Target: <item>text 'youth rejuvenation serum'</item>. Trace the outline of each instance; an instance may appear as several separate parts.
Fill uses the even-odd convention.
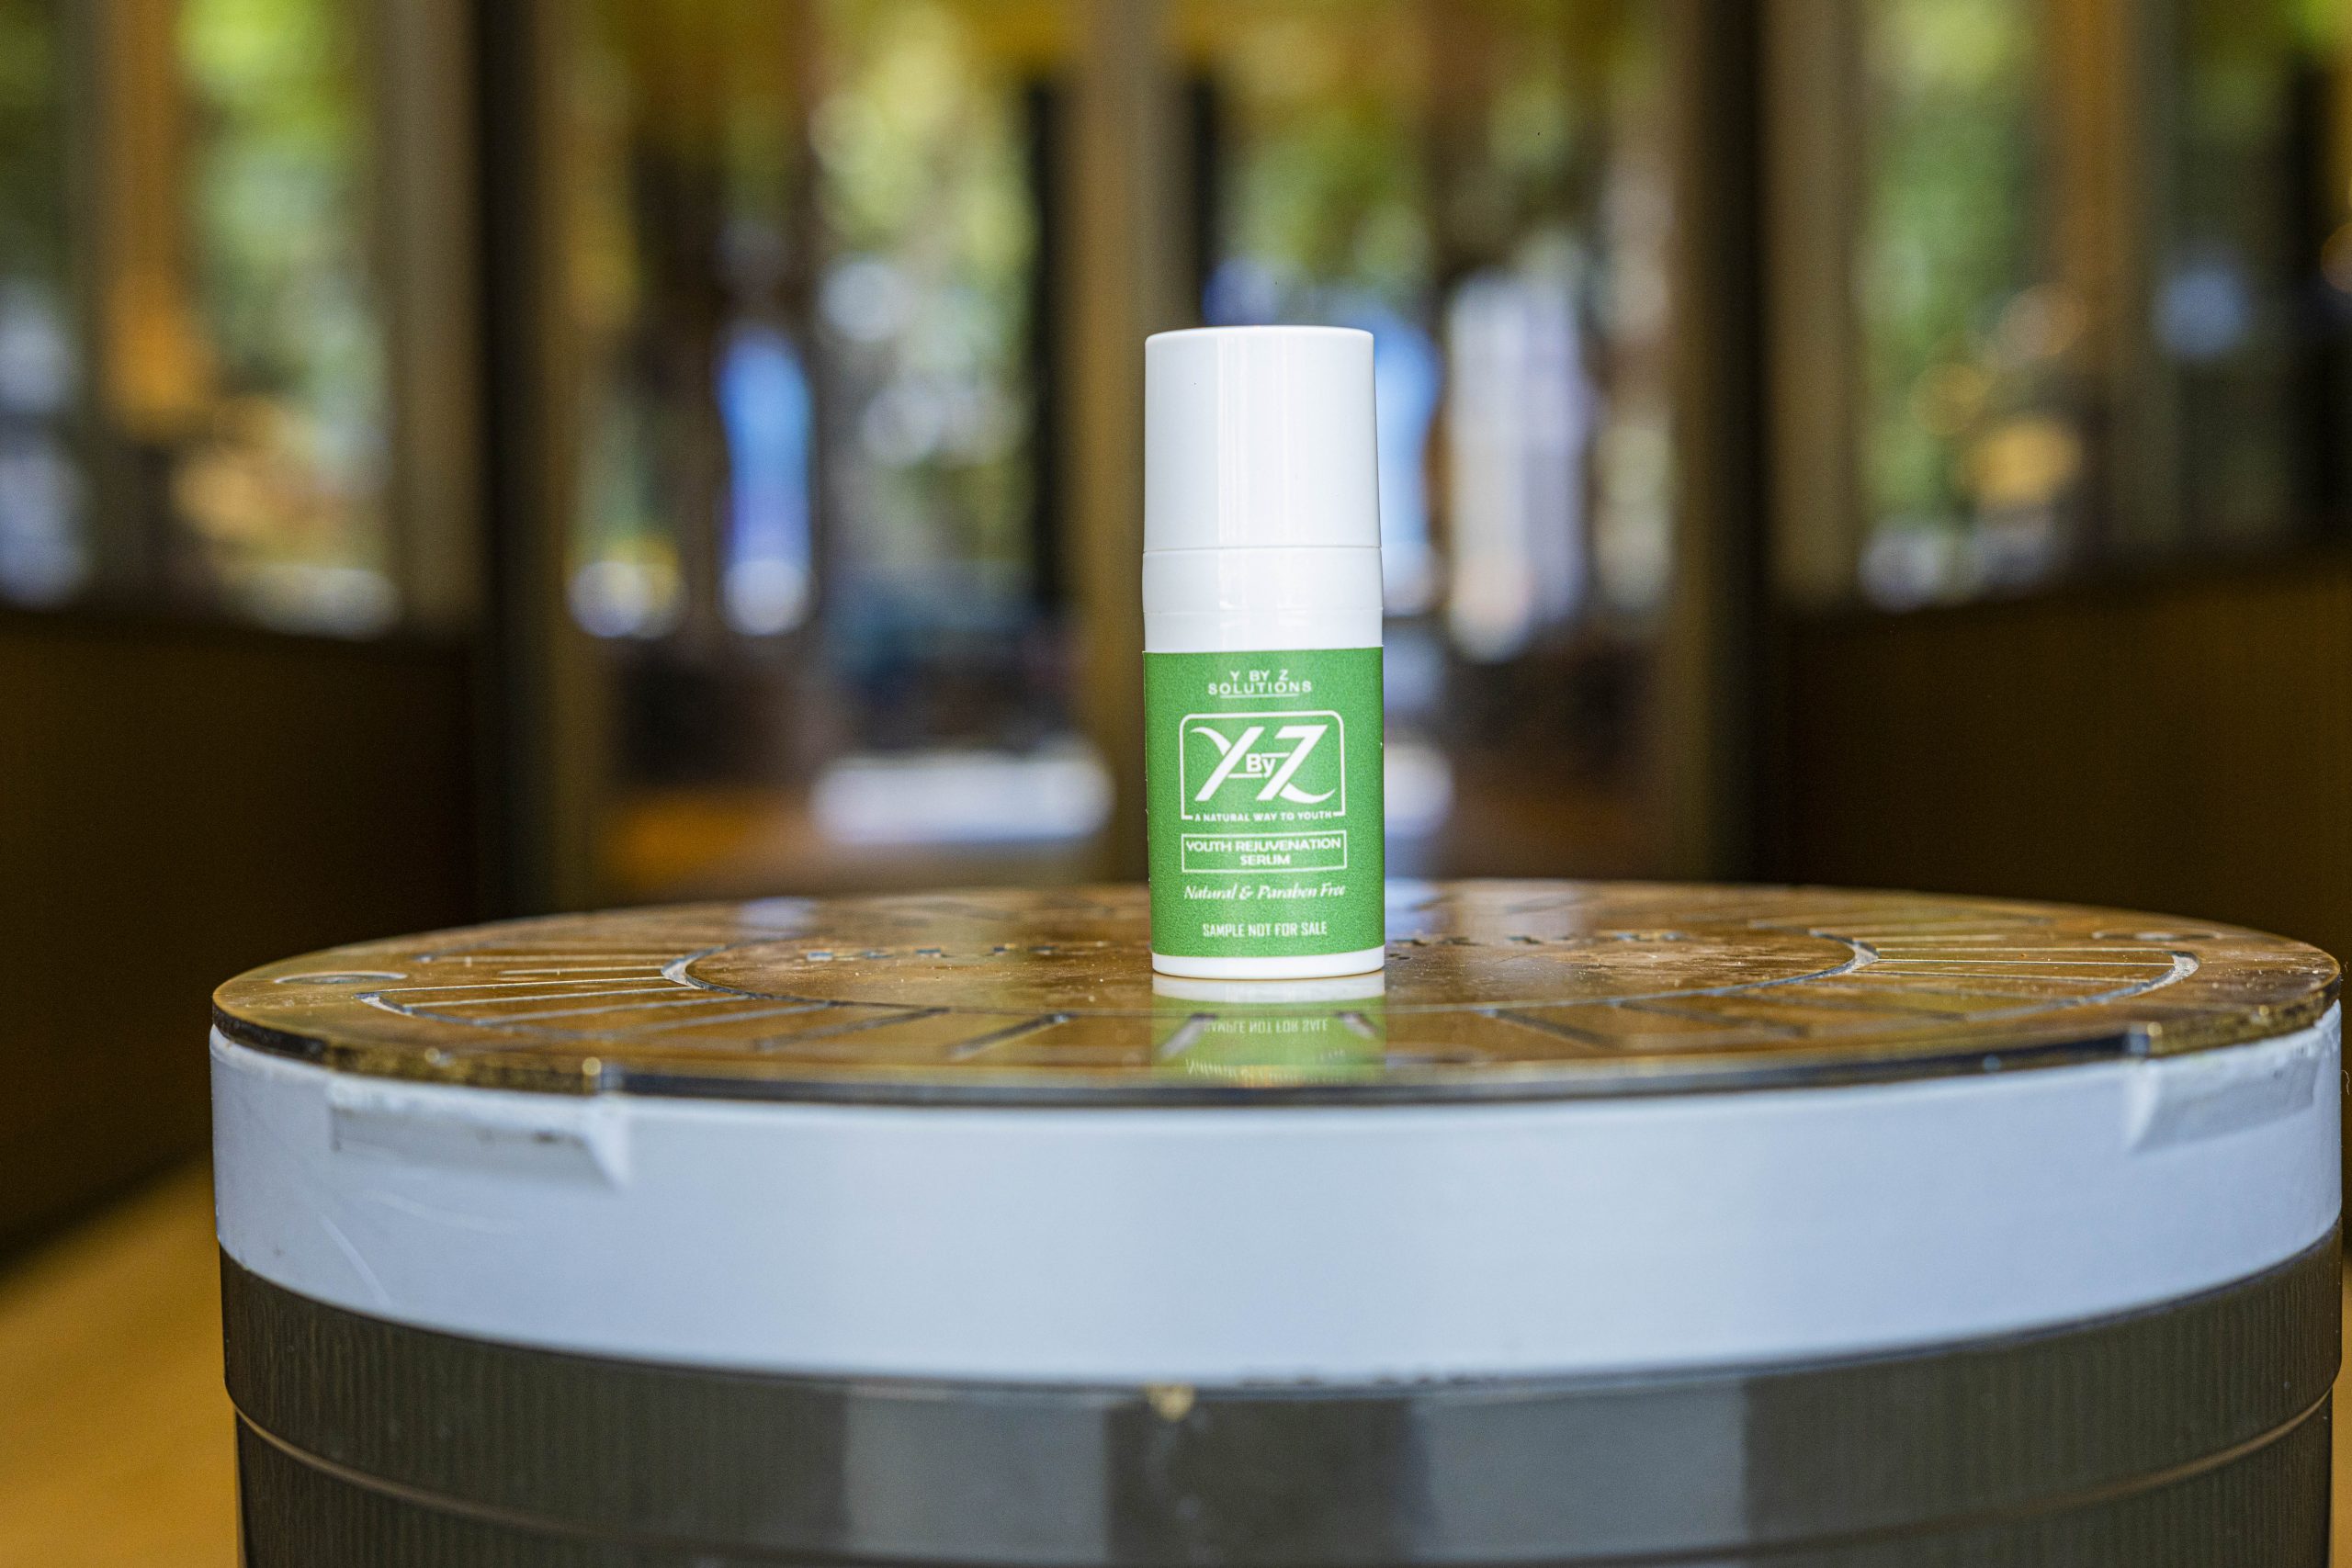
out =
[[[1145,627],[1147,795],[1154,968],[1166,975],[1220,979],[1306,978],[1375,971],[1383,965],[1382,594],[1371,334],[1357,330],[1247,326],[1159,333],[1146,341]]]

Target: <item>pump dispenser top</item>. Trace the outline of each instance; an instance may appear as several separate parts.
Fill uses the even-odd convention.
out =
[[[1288,326],[1204,329],[1160,333],[1147,339],[1145,547],[1147,552],[1225,548],[1323,547],[1377,548],[1380,544],[1374,410],[1373,337],[1359,329]]]

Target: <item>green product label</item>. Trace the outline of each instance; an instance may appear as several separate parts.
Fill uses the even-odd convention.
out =
[[[1205,957],[1288,956],[1351,952],[1383,946],[1382,650],[1374,649],[1146,654],[1147,777],[1153,949],[1164,954]]]

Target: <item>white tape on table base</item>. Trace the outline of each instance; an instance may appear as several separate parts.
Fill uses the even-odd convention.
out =
[[[352,1077],[213,1038],[219,1238],[236,1262],[280,1286],[347,1309],[462,1336],[616,1358],[819,1374],[1106,1384],[1560,1376],[1794,1361],[1962,1341],[2146,1307],[2225,1285],[2285,1260],[2324,1236],[2339,1212],[2337,1013],[2310,1030],[2218,1052],[1858,1087],[1480,1104],[1112,1109],[910,1106],[529,1094]]]

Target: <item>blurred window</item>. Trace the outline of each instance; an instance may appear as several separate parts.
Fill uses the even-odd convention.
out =
[[[2346,141],[2345,6],[2289,0],[2175,0],[2156,8],[2165,34],[2165,70],[2153,87],[2160,109],[2157,175],[2163,200],[2154,243],[2152,330],[2169,378],[2161,426],[2177,434],[2153,457],[2175,496],[2157,520],[2156,543],[2186,542],[2227,549],[2285,540],[2346,499],[2338,422],[2346,391],[2328,362],[2342,354],[2352,295],[2328,285],[2329,242],[2347,214]]]
[[[1058,718],[1023,695],[1024,645],[1040,614],[1033,428],[1031,282],[1040,243],[1022,81],[990,61],[975,15],[901,0],[832,7],[831,69],[813,121],[825,254],[816,303],[829,391],[840,414],[824,476],[836,520],[827,563],[832,581],[827,637],[836,658],[901,714],[868,734],[883,742],[950,736],[978,721],[967,739],[1010,739]]]
[[[791,630],[806,618],[815,589],[811,521],[814,429],[810,384],[802,357],[789,336],[773,325],[749,321],[732,330],[722,349],[717,389],[727,456],[721,594],[728,626],[746,635],[775,635]]]
[[[1359,326],[1374,333],[1388,646],[1391,836],[1400,869],[1477,869],[1501,842],[1513,866],[1592,872],[1643,863],[1656,821],[1644,806],[1648,658],[1670,570],[1667,116],[1658,6],[1581,3],[1329,6],[1305,0],[1196,0],[1177,7],[1204,159],[1202,313],[1210,322],[1306,321]],[[1575,795],[1583,818],[1565,838],[1521,836],[1534,789]]]
[[[789,7],[752,0],[690,6],[585,0],[571,8],[565,61],[566,276],[580,378],[570,592],[575,620],[602,642],[616,681],[621,743],[606,872],[626,890],[951,876],[996,854],[1035,871],[1035,857],[1074,853],[1104,819],[1108,780],[1065,711],[1061,615],[1040,454],[1042,203],[1058,6],[942,0],[834,0]]]
[[[85,508],[84,479],[73,438],[82,357],[74,327],[67,238],[66,154],[63,93],[64,14],[62,0],[0,0],[0,601],[45,606],[69,598],[84,586],[94,569]]]
[[[386,344],[371,265],[371,104],[365,51],[368,9],[339,0],[181,0],[176,53],[186,89],[187,277],[192,328],[185,407],[154,411],[168,423],[173,501],[203,579],[232,607],[280,628],[363,634],[390,626],[399,609],[385,505]]]
[[[386,341],[374,274],[372,7],[342,0],[125,0],[83,7],[46,0],[0,0],[0,600],[51,605],[94,594],[226,613],[282,629],[365,636],[392,626],[401,610],[386,504]],[[81,194],[64,195],[69,168]]]
[[[2290,0],[2163,0],[2120,7],[2031,0],[1872,0],[1861,9],[1856,86],[1861,133],[1851,251],[1860,547],[1854,580],[1865,600],[1891,609],[2017,591],[2068,574],[2157,558],[2225,554],[2311,537],[2352,502],[2352,468],[2341,456],[2352,388],[2345,371],[2352,310],[2347,96],[2344,9]],[[1782,526],[1821,527],[1827,519],[1798,516]]]
[[[1860,572],[1871,600],[1893,608],[2041,580],[2055,570],[2068,543],[2084,452],[2064,402],[2065,355],[2076,345],[2083,304],[2044,273],[2042,155],[2036,117],[2041,7],[2030,0],[1871,0],[1861,42],[1866,138],[1854,284],[1860,334],[1860,491],[1867,522]]]

